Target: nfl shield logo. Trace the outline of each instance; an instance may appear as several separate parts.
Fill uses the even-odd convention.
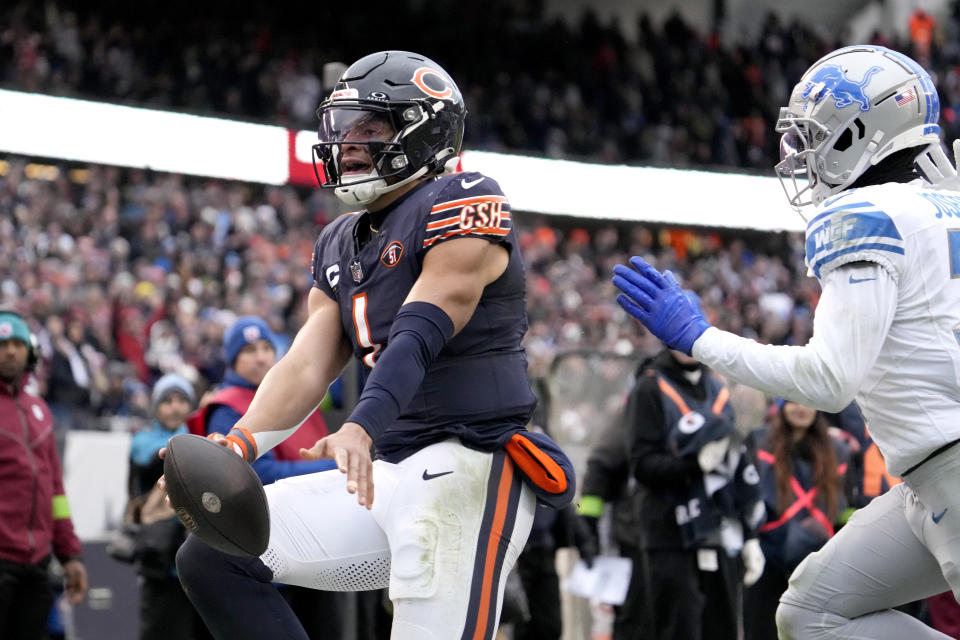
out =
[[[360,259],[356,257],[351,260],[349,267],[351,274],[353,280],[357,283],[361,282],[363,278],[363,273],[361,264]]]
[[[12,324],[8,322],[3,322],[5,323],[0,323],[0,339],[6,339],[13,335],[13,331]]]

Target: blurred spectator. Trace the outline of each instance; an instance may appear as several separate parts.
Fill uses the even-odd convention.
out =
[[[87,593],[87,576],[81,557],[81,545],[73,529],[68,502],[64,492],[60,463],[53,435],[53,418],[46,404],[30,385],[30,372],[38,360],[36,341],[23,317],[9,311],[0,311],[0,435],[0,485],[4,488],[0,506],[0,637],[12,640],[31,640],[47,637],[47,623],[53,601],[53,593],[48,576],[48,567],[54,554],[63,566],[67,600],[77,605]]]
[[[576,547],[581,558],[590,566],[598,552],[598,539],[577,516],[573,504],[559,511],[542,504],[538,504],[534,516],[533,525],[525,546],[518,558],[515,572],[510,575],[518,575],[522,594],[523,607],[508,607],[512,590],[509,583],[504,595],[504,608],[500,624],[514,624],[513,640],[560,640],[563,630],[563,618],[561,606],[560,581],[556,568],[556,553],[559,548]]]
[[[178,579],[174,561],[176,551],[186,536],[185,529],[173,511],[163,500],[164,495],[155,485],[163,470],[163,462],[157,454],[172,436],[187,432],[185,420],[195,403],[195,392],[190,382],[177,374],[166,374],[154,384],[151,395],[154,420],[150,426],[136,432],[131,440],[130,459],[130,501],[128,505],[126,521],[133,525],[133,556],[140,579],[140,640],[197,639],[210,637],[205,626],[184,593]]]
[[[542,2],[527,3],[521,11],[512,0],[489,0],[481,13],[468,3],[425,3],[418,0],[397,0],[389,13],[389,22],[358,15],[337,15],[338,29],[318,44],[309,23],[260,12],[198,14],[187,24],[175,19],[181,3],[150,3],[138,11],[115,5],[108,11],[63,0],[41,3],[18,0],[0,8],[0,84],[17,89],[262,121],[294,128],[315,129],[323,64],[353,57],[355,44],[347,35],[360,30],[388,29],[408,33],[407,47],[431,52],[456,76],[464,78],[461,88],[475,119],[466,133],[465,148],[512,152],[613,163],[729,167],[764,171],[778,159],[777,138],[772,129],[779,108],[804,70],[826,52],[847,43],[848,29],[794,16],[785,22],[775,10],[766,15],[756,36],[747,40],[737,24],[700,34],[675,10],[658,24],[645,14],[637,15],[635,39],[627,39],[619,21],[602,22],[591,8],[585,8],[579,21],[549,18]],[[959,134],[956,73],[960,52],[956,42],[960,13],[943,11],[938,20],[919,7],[911,14],[906,37],[876,31],[869,41],[909,53],[925,65],[929,59],[944,109],[942,123],[946,140]],[[477,30],[492,29],[503,35],[498,44],[475,42],[469,53],[458,46],[460,33],[429,25],[470,24]],[[561,50],[548,45],[563,41]]]
[[[850,450],[843,440],[832,436],[826,417],[820,412],[797,403],[778,399],[767,427],[759,431],[757,440],[760,477],[768,520],[760,529],[759,537],[766,561],[764,571],[758,582],[746,590],[744,602],[745,639],[763,640],[777,636],[775,613],[791,573],[808,554],[819,549],[847,519],[856,506],[857,477],[850,465]]]
[[[47,319],[46,328],[52,353],[49,362],[46,399],[54,416],[58,442],[58,451],[62,452],[66,430],[91,428],[93,417],[98,407],[103,393],[107,390],[108,382],[103,373],[107,359],[87,341],[83,319],[74,314],[67,317],[66,322],[60,316],[51,316]]]
[[[763,558],[755,533],[763,518],[763,504],[751,455],[736,437],[727,387],[702,364],[678,351],[664,350],[642,366],[628,401],[625,417],[632,434],[631,463],[635,477],[645,490],[640,513],[640,533],[644,554],[645,583],[655,585],[650,596],[653,615],[649,636],[658,639],[689,640],[736,639],[741,614],[738,583],[752,584],[763,572]]]
[[[931,47],[934,35],[937,25],[935,18],[928,13],[921,7],[917,7],[911,14],[909,20],[909,31],[914,53],[918,62],[922,65],[926,66],[930,64],[930,59]]]
[[[612,505],[612,536],[620,556],[631,560],[632,573],[625,601],[614,609],[613,640],[631,640],[653,626],[652,598],[645,580],[643,545],[643,528],[638,520],[644,493],[630,473],[630,456],[632,425],[624,419],[608,425],[589,455],[583,477],[582,494],[577,511],[595,538],[599,540],[599,521],[604,515],[605,505]]]
[[[67,332],[67,319],[80,318],[85,326],[84,340],[105,356],[108,363],[90,367],[88,388],[66,388],[84,408],[87,396],[108,391],[97,386],[101,382],[112,388],[97,413],[103,417],[147,410],[150,402],[131,409],[131,398],[141,403],[145,396],[135,381],[145,384],[165,373],[176,372],[190,379],[201,391],[222,378],[224,366],[220,346],[223,330],[240,313],[260,312],[283,333],[295,331],[302,320],[301,304],[310,286],[308,263],[313,242],[325,217],[317,218],[326,200],[321,193],[231,184],[226,190],[215,181],[156,175],[96,166],[88,167],[84,183],[25,178],[25,162],[15,158],[9,171],[0,177],[0,210],[10,215],[0,215],[0,301],[31,312],[52,330],[40,334],[46,362],[39,372],[41,386],[46,383],[56,345]],[[141,234],[139,218],[109,222],[113,210],[131,212],[148,211],[146,217],[164,220],[163,213],[171,213],[172,224],[157,224],[157,243],[165,248],[167,267],[147,262],[132,251]],[[220,213],[225,220],[223,246],[212,247],[204,220]],[[255,207],[267,219],[282,220],[290,225],[241,227],[237,222]],[[59,349],[57,371],[73,377],[66,351]],[[111,362],[125,363],[123,376],[99,380],[100,371],[115,371]],[[77,348],[81,358],[90,350]]]
[[[222,384],[211,396],[205,399],[204,404],[189,420],[190,432],[201,435],[215,433],[227,434],[248,408],[260,383],[277,360],[277,338],[262,318],[255,316],[241,316],[229,327],[223,337],[223,350],[228,369]],[[328,434],[320,408],[306,419],[292,436],[259,457],[252,466],[264,484],[269,484],[283,478],[336,469],[336,463],[332,460],[305,461],[299,455],[300,447],[309,448]],[[289,585],[280,585],[280,590],[311,637],[339,637],[343,625],[344,593],[324,591]]]
[[[138,380],[133,372],[133,368],[126,362],[113,360],[108,363],[105,373],[107,381],[107,386],[100,404],[100,416],[129,419],[135,430],[150,421],[152,411],[149,388]]]

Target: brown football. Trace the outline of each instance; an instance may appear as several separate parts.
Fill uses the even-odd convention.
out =
[[[230,554],[259,556],[266,550],[269,540],[270,525],[268,504],[261,481],[250,465],[232,450],[200,436],[191,434],[178,434],[168,441],[164,464],[164,473],[169,497],[176,513],[188,531],[216,549]]]

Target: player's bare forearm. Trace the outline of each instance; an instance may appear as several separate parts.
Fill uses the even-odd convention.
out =
[[[504,247],[479,238],[460,238],[439,245],[429,251],[424,259],[422,272],[405,300],[405,304],[414,301],[428,302],[442,309],[452,319],[455,333],[459,332],[472,317],[485,287],[502,275],[509,261],[509,255]]]
[[[309,296],[310,315],[298,333],[289,350],[269,371],[260,385],[247,413],[238,421],[236,426],[245,428],[252,433],[283,430],[296,426],[314,410],[323,398],[329,385],[340,373],[350,357],[350,349],[342,331],[337,303],[315,288]]]

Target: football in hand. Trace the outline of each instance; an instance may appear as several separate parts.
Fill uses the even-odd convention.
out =
[[[194,534],[212,547],[229,554],[259,556],[267,549],[270,527],[268,504],[261,481],[251,466],[231,449],[197,435],[180,433],[168,441],[164,464],[164,473],[168,495],[175,512],[190,533]]]

